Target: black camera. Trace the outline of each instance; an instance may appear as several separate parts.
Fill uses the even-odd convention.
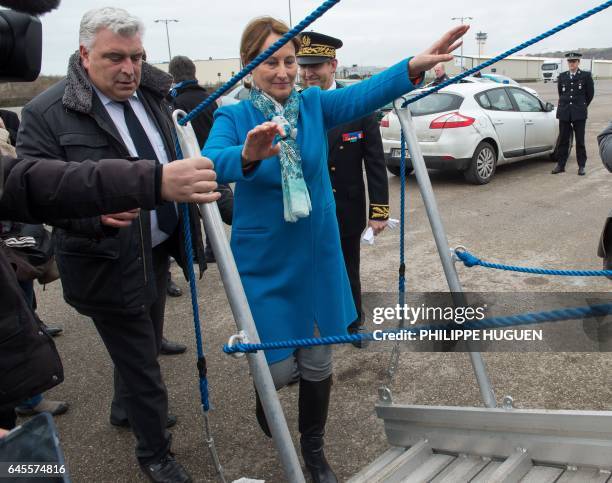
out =
[[[34,81],[38,76],[41,68],[42,48],[42,26],[40,20],[33,15],[41,14],[50,11],[58,6],[60,0],[0,0],[1,5],[20,11],[6,10],[0,10],[0,82],[27,82]]]
[[[42,48],[42,26],[39,19],[30,15],[9,10],[0,10],[0,82],[33,81],[38,77],[41,68]]]

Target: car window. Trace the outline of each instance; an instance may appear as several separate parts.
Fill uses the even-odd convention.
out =
[[[540,101],[532,95],[522,90],[518,89],[510,89],[511,94],[513,97],[518,107],[520,112],[542,112],[542,107]]]
[[[511,111],[514,109],[511,101],[504,88],[500,88],[487,91],[486,94],[487,97],[491,106],[490,109],[492,110],[505,111]]]
[[[409,105],[410,111],[413,116],[421,116],[459,109],[464,99],[458,95],[447,93],[434,93]]]
[[[490,102],[485,92],[484,92],[475,96],[475,98],[478,103],[482,108],[487,109],[492,109],[491,103]]]

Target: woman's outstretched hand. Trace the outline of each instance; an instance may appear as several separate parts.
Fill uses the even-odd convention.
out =
[[[248,165],[252,163],[278,154],[280,150],[280,145],[273,145],[274,138],[277,134],[284,138],[285,135],[284,130],[278,124],[271,122],[265,122],[248,132],[246,140],[243,147],[242,154],[243,165]]]
[[[422,73],[431,69],[438,63],[443,62],[447,62],[453,59],[452,52],[462,44],[461,38],[469,30],[469,25],[460,25],[447,32],[437,41],[426,50],[412,58],[409,63],[409,75],[411,79],[419,77]]]

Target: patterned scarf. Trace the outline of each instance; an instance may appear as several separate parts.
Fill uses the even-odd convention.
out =
[[[296,90],[292,91],[284,106],[279,103],[257,88],[251,88],[250,100],[253,104],[263,115],[267,121],[273,122],[283,127],[285,134],[284,138],[277,137],[280,149],[279,157],[280,161],[283,197],[284,219],[288,222],[295,222],[300,218],[308,217],[312,208],[309,193],[303,176],[302,163],[299,147],[296,142],[297,134],[297,124],[299,113],[299,95]]]

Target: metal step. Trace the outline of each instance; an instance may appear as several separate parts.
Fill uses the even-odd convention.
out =
[[[383,418],[388,438],[393,447],[351,479],[348,483],[612,483],[612,412],[561,411],[415,406],[402,406],[379,402],[376,408],[379,416]]]
[[[477,475],[483,468],[489,464],[491,460],[480,457],[469,456],[465,455],[458,455],[452,463],[448,466],[438,475],[432,480],[432,483],[455,483],[458,481],[469,481]]]
[[[558,411],[546,410],[404,405],[377,403],[376,410],[379,417],[383,419],[388,440],[391,445],[399,447],[410,447],[420,440],[427,440],[432,448],[441,452],[498,458],[507,458],[519,448],[527,452],[532,460],[550,465],[585,467],[612,470],[612,411]]]
[[[534,463],[526,452],[519,451],[502,460],[494,460],[474,455],[437,453],[431,450],[426,441],[420,441],[415,447],[407,449],[401,448],[393,448],[385,453],[374,462],[352,478],[347,483],[482,483],[612,483],[612,473],[607,470],[592,468],[560,467]]]

